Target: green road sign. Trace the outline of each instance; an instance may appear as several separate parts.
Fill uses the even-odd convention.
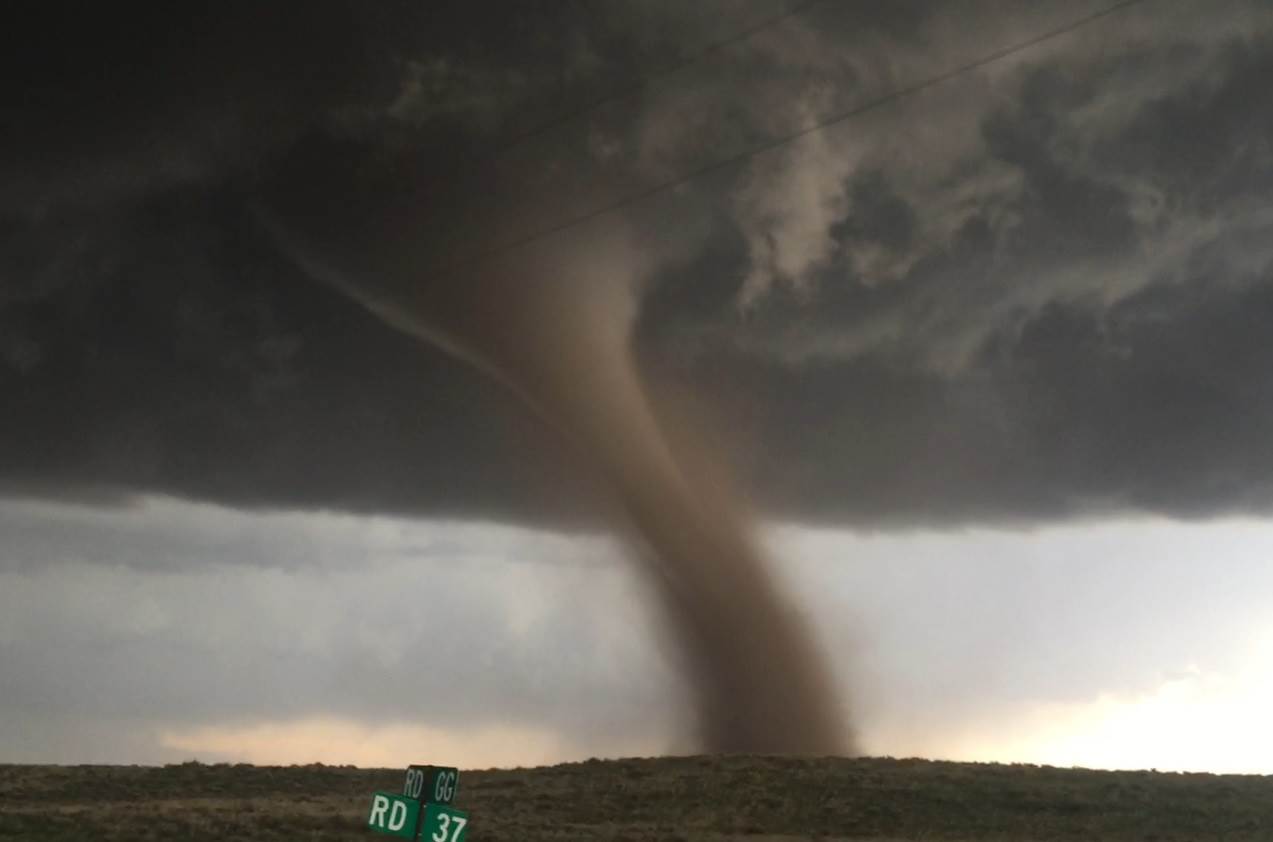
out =
[[[416,839],[421,807],[421,803],[413,799],[391,793],[375,792],[368,820],[368,826],[374,830],[408,839]]]
[[[424,804],[424,817],[421,823],[419,842],[464,842],[468,823],[468,813],[437,803]]]
[[[407,770],[403,794],[418,801],[445,804],[453,804],[458,784],[458,770],[453,767],[441,767],[429,765],[411,765]]]

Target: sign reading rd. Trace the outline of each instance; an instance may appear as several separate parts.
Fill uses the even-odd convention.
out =
[[[368,821],[369,828],[408,839],[415,839],[418,829],[421,804],[417,800],[382,792],[375,792]]]

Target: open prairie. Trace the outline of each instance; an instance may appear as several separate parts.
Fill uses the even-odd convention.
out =
[[[532,769],[463,772],[457,806],[472,813],[471,840],[749,840],[846,839],[903,842],[938,840],[1169,842],[1189,840],[1266,842],[1273,838],[1273,777],[1126,772],[886,759],[798,759],[739,756],[593,761]],[[187,763],[163,767],[53,766],[0,766],[0,840],[345,840],[382,838],[363,828],[372,790],[400,790],[402,771],[325,766],[265,767]]]

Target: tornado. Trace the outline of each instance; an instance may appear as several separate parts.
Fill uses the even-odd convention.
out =
[[[569,441],[578,455],[613,492],[623,523],[615,523],[618,532],[632,537],[633,553],[651,584],[691,685],[701,749],[714,753],[836,755],[856,753],[850,728],[829,670],[808,629],[773,580],[753,524],[718,486],[686,468],[678,459],[633,357],[631,336],[636,297],[620,249],[593,249],[593,258],[583,258],[576,252],[517,262],[507,261],[481,274],[447,279],[413,274],[411,250],[376,242],[373,255],[344,244],[334,252],[331,239],[301,239],[283,218],[266,213],[267,225],[311,273],[350,295],[388,323],[465,360],[505,385]]]

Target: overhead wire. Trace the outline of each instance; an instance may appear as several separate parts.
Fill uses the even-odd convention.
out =
[[[682,186],[710,174],[727,169],[867,113],[938,86],[958,77],[990,65],[1075,31],[1147,1],[1143,0],[1122,0],[1033,36],[998,49],[909,85],[894,89],[882,95],[767,140],[735,154],[724,157],[653,184],[648,187],[602,204],[576,215],[456,259],[427,267],[426,271],[451,271],[476,265]],[[791,17],[794,12],[779,17]]]
[[[718,40],[709,43],[679,60],[646,75],[628,80],[617,87],[531,128],[512,135],[489,154],[489,158],[496,158],[536,137],[571,123],[607,106],[638,95],[650,87],[676,75],[704,61],[715,54],[746,41],[762,32],[808,12],[815,7],[827,4],[831,0],[804,0],[779,13],[769,16]]]

